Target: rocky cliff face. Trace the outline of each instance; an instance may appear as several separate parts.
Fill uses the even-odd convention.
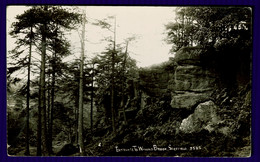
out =
[[[215,88],[218,77],[216,74],[201,66],[200,59],[200,49],[196,48],[188,49],[184,48],[178,51],[174,59],[169,60],[168,64],[166,64],[159,66],[155,66],[148,69],[142,69],[140,72],[140,82],[142,93],[145,98],[151,97],[159,99],[165,96],[171,96],[171,102],[170,104],[172,108],[183,109],[192,109],[200,103],[210,100],[212,94]]]
[[[174,74],[174,73],[170,71],[171,72],[165,71],[166,70],[162,67],[158,66],[154,66],[154,67],[148,69],[142,69],[139,74],[140,78],[140,87],[143,92],[152,97],[159,97],[168,92],[168,83],[171,77],[172,78]]]
[[[171,106],[174,108],[179,108],[190,109],[201,102],[209,100],[211,95],[213,91],[216,87],[216,82],[217,78],[216,74],[213,73],[206,69],[201,66],[199,59],[199,49],[193,49],[188,51],[182,48],[176,55],[175,59],[177,64],[177,66],[174,72],[174,77],[172,78],[170,86],[172,90],[172,95]]]
[[[159,98],[166,95],[166,96],[171,95],[171,104],[170,104],[172,108],[177,108],[190,109],[202,102],[210,100],[210,97],[216,87],[216,84],[218,77],[216,74],[205,68],[201,66],[200,59],[200,49],[194,48],[188,50],[184,48],[178,51],[174,59],[168,61],[168,65],[165,64],[161,66],[154,66],[149,69],[145,69],[141,70],[140,75],[140,84],[142,88],[143,93],[146,96],[155,97]]]
[[[238,103],[233,102],[239,98],[243,98],[243,95],[234,97],[232,98],[226,88],[222,89],[219,87],[220,79],[217,72],[208,69],[203,66],[200,61],[200,54],[201,52],[199,48],[183,48],[177,52],[174,59],[170,60],[167,66],[161,66],[154,67],[148,70],[147,69],[140,74],[140,81],[144,88],[142,89],[144,98],[142,104],[142,108],[144,108],[146,104],[150,104],[158,101],[165,104],[163,96],[168,96],[170,101],[168,104],[172,109],[182,111],[184,115],[179,120],[180,124],[177,130],[187,133],[199,132],[203,130],[217,132],[226,135],[234,131],[230,123],[236,123],[231,119],[226,119],[231,116],[237,118],[233,115],[228,113],[229,110],[231,112],[236,111]],[[245,106],[243,102],[239,104],[243,109],[246,108],[249,112],[246,116],[244,113],[248,121],[250,111],[250,105]],[[247,87],[246,93],[251,93]],[[167,68],[170,64],[171,68]],[[237,89],[238,93],[241,90]],[[226,122],[231,120],[233,122]]]

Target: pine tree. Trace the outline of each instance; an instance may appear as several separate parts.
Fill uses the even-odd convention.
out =
[[[21,69],[22,68],[27,65],[27,84],[26,111],[26,148],[25,155],[30,155],[29,144],[30,137],[29,133],[30,134],[29,130],[30,130],[29,126],[29,122],[30,98],[30,77],[31,69],[30,71],[31,65],[32,47],[32,43],[34,39],[34,34],[35,34],[33,30],[35,27],[36,23],[35,10],[29,10],[24,13],[24,14],[16,16],[16,18],[18,21],[13,23],[12,26],[12,30],[9,34],[14,37],[18,39],[18,35],[23,35],[25,34],[24,38],[21,38],[16,41],[17,46],[15,47],[17,48],[12,51],[13,53],[13,57],[19,57],[23,52],[24,51],[18,52],[17,50],[21,47],[25,46],[29,46],[28,58],[28,62],[24,64],[24,62],[16,63],[15,67],[13,67],[9,68],[9,75],[10,75],[17,70]]]
[[[23,31],[23,29],[31,27],[35,27],[35,35],[37,35],[37,39],[34,40],[33,45],[35,45],[37,49],[39,49],[41,53],[40,79],[39,82],[39,96],[38,117],[37,146],[37,155],[48,155],[51,153],[47,147],[48,143],[47,133],[48,127],[47,129],[46,102],[45,95],[46,91],[45,74],[47,49],[48,49],[50,40],[54,39],[53,34],[53,26],[58,26],[64,29],[73,29],[76,23],[80,22],[80,15],[69,11],[61,7],[55,6],[33,6],[32,8],[28,9],[25,13],[18,16],[18,22],[15,23],[16,27],[12,34],[17,35],[21,31],[26,34],[30,36],[28,33],[28,30]],[[26,39],[19,39],[20,42],[19,47],[30,44]],[[14,68],[9,70],[9,72],[14,71],[20,68]],[[62,29],[58,32],[62,33]],[[32,43],[32,40],[28,41]],[[24,52],[18,52],[18,54]],[[22,65],[19,67],[23,67]]]
[[[80,74],[79,91],[79,120],[78,125],[79,137],[78,141],[79,139],[80,152],[83,157],[85,153],[84,146],[83,129],[84,128],[83,125],[83,77],[84,63],[85,41],[85,28],[86,22],[85,11],[83,14],[82,27],[81,44],[81,52],[80,69]]]

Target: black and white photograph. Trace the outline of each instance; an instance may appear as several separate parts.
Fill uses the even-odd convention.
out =
[[[7,135],[6,145],[8,156],[36,156],[105,157],[252,157],[252,126],[251,122],[252,110],[252,54],[253,8],[248,6],[149,6],[47,5],[9,5],[6,9],[6,53]]]

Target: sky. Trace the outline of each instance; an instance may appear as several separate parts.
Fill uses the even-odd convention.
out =
[[[168,60],[169,57],[173,57],[169,53],[171,46],[164,41],[166,37],[164,25],[175,20],[174,7],[154,7],[132,6],[83,6],[79,8],[84,10],[85,8],[88,22],[86,26],[86,49],[85,53],[87,58],[91,58],[105,49],[106,44],[107,43],[101,40],[108,36],[113,36],[112,33],[105,29],[101,29],[100,27],[92,25],[97,20],[101,20],[110,16],[116,16],[116,43],[123,43],[125,39],[134,35],[135,35],[137,39],[129,44],[128,51],[129,49],[129,55],[136,60],[139,67],[145,67],[160,63]],[[81,32],[81,28],[77,30],[73,31],[67,37],[71,42],[73,55],[64,59],[65,61],[69,61],[79,57],[80,53],[80,40],[79,36]],[[21,6],[7,6],[7,33],[10,29],[10,26],[12,22],[16,21],[15,16],[24,12],[29,7]],[[15,40],[7,35],[7,50],[11,50],[15,45]],[[114,25],[114,21],[110,20],[111,24]]]

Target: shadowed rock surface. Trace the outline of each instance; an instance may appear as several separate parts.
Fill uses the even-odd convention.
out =
[[[209,100],[211,95],[213,91],[216,87],[216,83],[218,78],[217,75],[211,72],[200,64],[200,52],[201,52],[199,48],[183,48],[177,52],[176,57],[177,66],[174,72],[174,77],[172,83],[171,81],[172,87],[172,95],[171,106],[174,108],[182,108],[189,109],[195,105],[202,102]]]
[[[65,144],[61,149],[56,155],[59,156],[68,156],[79,152],[79,148],[75,146],[72,144]]]
[[[214,127],[221,122],[220,118],[217,114],[217,109],[219,109],[215,104],[215,103],[211,101],[207,101],[198,105],[195,109],[194,113],[192,114],[187,118],[183,120],[180,126],[180,130],[186,133],[200,132],[200,131],[204,129],[209,131],[210,132],[214,130],[215,129]]]

